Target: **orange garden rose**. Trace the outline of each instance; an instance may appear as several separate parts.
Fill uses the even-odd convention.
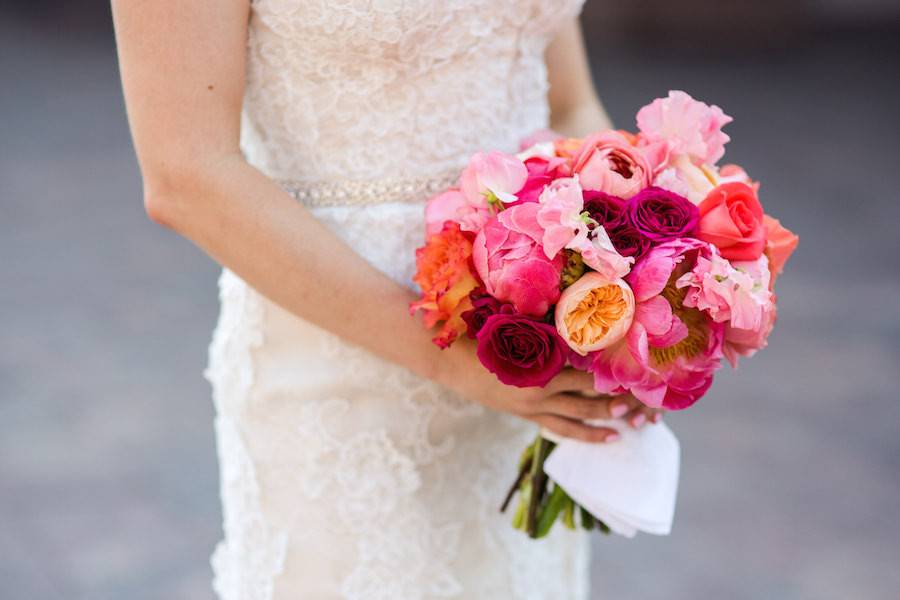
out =
[[[479,285],[470,267],[472,244],[456,223],[447,222],[439,233],[429,236],[425,245],[416,251],[417,272],[412,279],[422,290],[421,299],[410,304],[411,314],[423,309],[425,325],[430,328],[440,322],[444,323],[433,341],[442,348],[448,347],[466,327],[462,313],[472,308],[469,293]]]
[[[555,322],[559,334],[574,351],[583,356],[591,352],[603,349],[615,343],[624,337],[634,317],[635,301],[632,291],[628,285],[620,279],[610,281],[596,272],[589,272],[564,291],[555,309]]]

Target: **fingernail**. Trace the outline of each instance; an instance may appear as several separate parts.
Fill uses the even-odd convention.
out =
[[[624,416],[625,413],[628,412],[628,407],[627,403],[621,400],[613,400],[610,405],[610,413],[612,417],[617,418]]]
[[[620,435],[617,433],[613,433],[608,435],[604,438],[604,443],[609,443],[617,441],[620,439]]]
[[[636,428],[644,424],[646,420],[646,416],[642,413],[639,413],[633,417],[630,421],[632,426]]]
[[[657,423],[661,420],[661,414],[659,413],[653,413],[651,417],[650,418],[652,422],[652,423],[656,424]]]

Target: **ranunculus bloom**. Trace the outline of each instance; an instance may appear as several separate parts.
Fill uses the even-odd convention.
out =
[[[430,199],[426,205],[425,213],[426,229],[426,235],[433,235],[440,232],[448,221],[458,223],[462,230],[474,233],[479,231],[491,216],[491,211],[484,198],[480,198],[477,202],[471,204],[463,193],[456,189],[450,189]]]
[[[632,270],[626,279],[634,294],[636,304],[633,322],[624,340],[597,353],[591,368],[595,378],[595,389],[602,393],[615,394],[629,391],[648,406],[676,410],[686,408],[698,400],[711,385],[713,374],[721,365],[724,326],[713,321],[699,310],[684,306],[685,290],[680,290],[674,285],[677,277],[691,268],[697,254],[710,251],[706,243],[690,238],[666,242],[652,249]]]
[[[443,326],[433,341],[442,348],[448,347],[467,326],[460,315],[472,306],[468,295],[478,284],[469,266],[472,253],[472,244],[456,223],[448,222],[439,233],[429,236],[424,246],[416,250],[417,271],[413,278],[414,282],[418,284],[422,293],[420,300],[410,304],[411,313],[424,310],[424,324],[430,328],[443,321]]]
[[[469,293],[472,308],[462,313],[461,316],[467,326],[466,335],[472,339],[476,339],[478,333],[482,328],[488,317],[501,311],[504,304],[484,291],[484,289],[480,288]]]
[[[763,209],[753,189],[744,183],[731,182],[722,184],[713,189],[699,205],[700,219],[697,237],[716,246],[723,257],[730,260],[747,261],[757,260],[766,246],[766,232],[763,219]]]
[[[765,253],[768,257],[772,275],[772,282],[774,283],[775,278],[782,273],[785,264],[798,245],[799,241],[799,237],[786,228],[782,226],[779,220],[764,214],[763,221],[766,231],[766,240]]]
[[[477,356],[485,367],[497,376],[502,383],[519,387],[544,386],[565,367],[567,355],[565,345],[552,325],[520,314],[513,313],[508,305],[502,311],[487,318],[477,336]]]
[[[724,336],[724,344],[723,349],[725,357],[733,367],[737,367],[739,357],[751,357],[759,350],[766,347],[769,335],[773,329],[777,319],[777,307],[774,295],[772,301],[764,312],[762,326],[753,330],[735,328],[730,325],[726,325]]]
[[[722,127],[733,120],[716,105],[711,106],[696,100],[683,91],[670,91],[667,98],[658,98],[642,108],[637,114],[637,124],[642,138],[649,144],[664,142],[667,146],[670,154],[687,154],[697,162],[713,165],[724,155],[724,145],[730,140],[729,136],[721,131]]]
[[[498,152],[483,153],[479,152],[473,155],[468,165],[464,170],[460,179],[460,189],[470,204],[477,205],[479,201],[483,200],[487,202],[490,198],[495,198],[504,203],[516,202],[517,198],[515,194],[521,190],[527,179],[528,173],[526,168],[522,161],[513,156]]]
[[[486,287],[487,292],[499,300],[512,303],[518,311],[527,315],[542,316],[559,297],[560,279],[565,260],[561,253],[550,259],[545,254],[542,243],[544,231],[537,221],[537,212],[540,208],[537,203],[523,203],[506,209],[490,220],[477,236],[473,245],[473,262]]]
[[[707,312],[715,322],[727,323],[736,328],[756,331],[762,327],[764,314],[770,308],[772,295],[769,289],[770,272],[767,259],[764,255],[755,261],[732,263],[722,257],[711,247],[711,252],[698,255],[695,267],[677,280],[676,287],[687,289],[683,305]]]
[[[624,199],[601,191],[593,190],[585,190],[583,193],[583,209],[598,224],[604,226],[608,232],[612,229],[618,227],[626,222],[626,203]]]
[[[692,236],[697,228],[699,214],[697,207],[684,197],[661,188],[649,187],[631,199],[627,207],[629,221],[636,229],[653,242],[662,242],[679,238]]]
[[[620,132],[608,131],[586,137],[573,161],[573,173],[578,175],[583,188],[589,190],[598,190],[626,199],[630,198],[649,185],[652,175],[651,168],[642,151],[631,145]]]
[[[583,356],[611,345],[623,338],[631,324],[634,313],[634,297],[630,288],[620,279],[610,280],[595,272],[589,272],[563,291],[555,311],[555,321],[558,332],[572,350]]]

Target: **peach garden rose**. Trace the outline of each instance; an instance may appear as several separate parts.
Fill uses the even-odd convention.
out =
[[[555,320],[558,332],[572,350],[583,356],[610,346],[624,337],[633,319],[635,307],[634,296],[629,286],[621,279],[610,280],[595,272],[589,272],[563,291],[555,310]]]

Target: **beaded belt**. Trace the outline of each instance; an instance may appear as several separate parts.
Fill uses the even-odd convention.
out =
[[[459,177],[459,169],[432,177],[424,178],[409,178],[307,182],[299,181],[278,181],[279,185],[294,198],[309,207],[368,205],[393,202],[410,203],[423,203],[436,194],[456,184]]]

